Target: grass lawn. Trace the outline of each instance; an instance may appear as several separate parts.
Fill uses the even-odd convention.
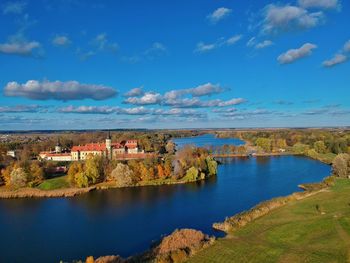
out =
[[[335,185],[330,189],[302,200],[292,202],[283,207],[276,209],[269,214],[254,221],[234,233],[230,233],[227,237],[217,240],[214,245],[200,252],[188,261],[192,263],[213,262],[289,262],[350,262],[350,180],[346,179],[338,179]]]
[[[68,188],[69,186],[69,184],[67,180],[67,176],[62,176],[60,177],[49,179],[46,180],[39,185],[38,188],[42,190],[51,190],[55,189]]]

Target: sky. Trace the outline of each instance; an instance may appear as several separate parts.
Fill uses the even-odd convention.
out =
[[[0,0],[0,130],[95,129],[144,128],[210,128],[350,126],[350,2],[343,0],[314,0],[268,1],[200,0],[179,0],[175,1],[153,0],[104,1],[62,0],[10,1]]]

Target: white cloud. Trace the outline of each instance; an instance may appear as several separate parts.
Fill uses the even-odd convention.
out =
[[[316,48],[317,48],[317,46],[313,44],[307,43],[297,49],[291,49],[284,53],[280,55],[277,59],[280,64],[288,64],[293,62],[299,59],[303,58],[312,54],[312,50]]]
[[[149,92],[145,92],[143,96],[139,97],[130,97],[124,100],[124,103],[136,105],[151,105],[160,104],[162,99],[162,97],[159,93]]]
[[[92,45],[96,46],[99,51],[108,51],[115,52],[119,49],[119,45],[115,42],[112,42],[108,40],[107,35],[106,33],[100,33],[102,34],[98,34],[91,42]]]
[[[198,97],[212,95],[221,93],[225,90],[218,84],[206,83],[207,84],[200,85],[194,88],[185,89],[173,90],[170,91],[165,93],[164,98],[167,99],[176,99],[185,95],[190,95],[194,97]]]
[[[53,38],[52,43],[53,45],[58,46],[67,46],[71,44],[71,40],[66,36],[62,35],[57,35]]]
[[[322,12],[315,12],[311,13],[302,7],[292,6],[291,5],[279,6],[273,4],[269,4],[265,9],[265,17],[263,23],[262,32],[270,34],[271,33],[279,33],[279,32],[295,30],[306,29],[314,27],[318,25],[322,22],[324,16]]]
[[[239,41],[242,37],[242,35],[237,35],[233,36],[226,41],[227,45],[232,45]]]
[[[194,51],[194,52],[199,53],[205,53],[221,47],[224,46],[229,46],[233,45],[239,41],[242,37],[242,35],[236,35],[227,39],[223,37],[217,39],[215,43],[211,43],[205,44],[207,43],[201,42],[197,43],[197,45]]]
[[[24,10],[27,4],[28,3],[21,1],[17,1],[19,2],[7,2],[7,3],[3,5],[3,14],[21,14]]]
[[[324,67],[332,67],[338,64],[339,64],[343,63],[347,61],[347,56],[346,56],[342,54],[336,54],[334,57],[329,60],[324,61],[323,64]]]
[[[41,111],[42,112],[43,107],[42,107],[38,105],[17,105],[15,106],[0,106],[0,113],[33,113]]]
[[[251,47],[255,45],[256,43],[256,37],[251,37],[253,38],[250,38],[246,44],[246,46]]]
[[[5,96],[14,97],[24,97],[29,99],[44,100],[49,100],[49,99],[66,101],[69,100],[80,100],[85,99],[102,100],[107,99],[113,97],[117,95],[117,91],[111,87],[100,85],[86,84],[82,84],[76,81],[66,81],[68,82],[54,81],[55,82],[45,81],[41,82],[34,80],[30,80],[23,84],[15,82],[10,82],[5,86],[4,91]]]
[[[142,96],[144,94],[143,87],[136,87],[138,88],[134,88],[129,91],[123,95],[126,97],[135,97]]]
[[[261,42],[256,44],[255,47],[257,49],[262,49],[270,46],[274,44],[271,40],[265,40]]]
[[[12,41],[14,42],[0,43],[0,53],[2,53],[12,55],[26,56],[30,56],[34,55],[33,51],[39,48],[40,48],[40,43],[35,41]]]
[[[338,0],[299,0],[298,2],[301,7],[306,8],[316,8],[333,9],[338,8],[339,6]]]
[[[202,53],[204,53],[212,50],[216,48],[217,47],[215,43],[210,44],[206,44],[203,42],[199,42],[196,47],[195,52]]]
[[[225,18],[229,16],[232,11],[231,9],[223,7],[221,7],[217,9],[212,13],[207,16],[207,17],[210,21],[210,22],[215,24],[216,23]]]
[[[350,52],[350,40],[346,42],[343,49],[344,49],[345,52]]]

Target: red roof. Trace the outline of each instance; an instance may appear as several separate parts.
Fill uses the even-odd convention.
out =
[[[81,146],[73,146],[72,151],[104,151],[106,150],[106,145],[101,143],[91,143]]]
[[[91,143],[89,144],[88,144],[80,146],[73,146],[72,151],[76,152],[79,151],[105,151],[106,149],[106,144],[104,143]],[[129,140],[129,141],[118,143],[112,143],[111,146],[116,149],[124,148],[124,145],[128,147],[129,148],[136,148],[137,146],[137,141],[135,140]]]

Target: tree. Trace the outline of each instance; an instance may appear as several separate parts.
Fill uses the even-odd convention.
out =
[[[160,164],[158,164],[157,167],[157,173],[159,178],[165,178],[165,175],[163,166]]]
[[[168,154],[174,154],[175,152],[175,145],[173,141],[169,140],[166,145],[166,150]]]
[[[42,167],[40,166],[38,162],[32,162],[30,166],[30,172],[31,178],[30,178],[33,182],[37,183],[41,182],[44,178],[44,171]]]
[[[81,187],[79,188],[84,188],[89,186],[89,178],[86,174],[85,172],[81,172],[75,175],[75,182],[76,186]]]
[[[332,168],[333,174],[339,177],[348,177],[350,173],[350,155],[348,154],[338,154],[334,159],[332,164]]]
[[[12,166],[14,165],[8,165],[7,167],[1,170],[1,175],[5,184],[6,185],[10,185],[11,183],[11,173],[14,167]]]
[[[256,141],[256,145],[261,148],[264,152],[271,152],[272,148],[272,146],[271,139],[265,138],[258,138]]]
[[[17,187],[25,187],[28,182],[28,175],[23,168],[19,167],[18,168],[14,168],[11,173],[10,178],[10,185]]]
[[[217,163],[213,158],[209,157],[207,157],[206,160],[207,165],[208,169],[208,174],[209,176],[216,175],[217,173]]]
[[[303,154],[307,153],[307,152],[309,148],[309,146],[305,144],[299,143],[295,143],[297,144],[293,145],[293,152],[297,153],[298,154]]]
[[[103,157],[99,156],[89,156],[87,160],[86,159],[84,174],[87,176],[88,180],[88,184],[94,184],[101,180],[103,177]]]
[[[68,182],[72,185],[77,185],[77,181],[76,176],[81,173],[83,172],[83,167],[82,163],[78,162],[73,162],[70,166],[68,172]]]
[[[324,142],[322,141],[316,141],[314,144],[314,148],[317,153],[323,154],[327,153],[327,148]]]
[[[116,168],[114,169],[109,177],[109,179],[115,181],[117,186],[122,187],[129,186],[133,186],[136,182],[135,177],[133,172],[129,167],[128,165],[120,163],[118,163]]]
[[[192,167],[187,170],[184,179],[190,181],[194,181],[198,179],[199,172],[198,169],[192,166]]]

